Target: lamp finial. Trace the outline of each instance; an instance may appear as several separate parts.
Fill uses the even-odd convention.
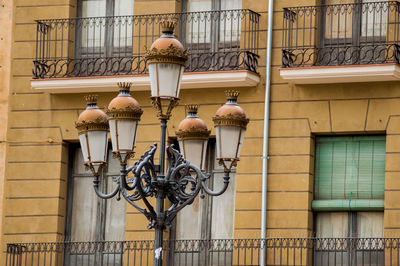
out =
[[[97,105],[98,95],[88,95],[84,97],[88,105]]]
[[[132,85],[132,83],[130,82],[118,82],[117,84],[120,90],[125,90],[129,91]]]
[[[236,90],[226,90],[225,92],[227,99],[228,100],[232,100],[236,101],[237,99],[240,94],[240,92]]]
[[[169,34],[173,34],[175,26],[176,23],[172,21],[164,21],[160,23],[162,24],[161,25],[162,33]]]
[[[188,113],[192,113],[197,114],[197,113],[199,106],[198,104],[188,104],[187,106],[186,104],[186,108],[188,112]]]

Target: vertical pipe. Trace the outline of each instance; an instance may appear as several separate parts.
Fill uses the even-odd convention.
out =
[[[267,174],[268,168],[268,150],[269,128],[270,89],[271,77],[271,64],[272,42],[273,11],[274,5],[274,0],[269,0],[268,9],[268,27],[266,61],[266,75],[265,94],[264,117],[263,143],[262,170],[262,197],[261,220],[261,239],[265,241],[261,246],[260,266],[266,265],[266,253],[267,249],[266,244],[266,225],[267,203],[267,182],[268,178]]]

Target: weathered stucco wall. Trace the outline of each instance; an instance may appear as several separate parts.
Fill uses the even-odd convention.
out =
[[[2,245],[3,251],[6,243],[20,242],[54,241],[63,239],[64,233],[67,182],[68,174],[68,143],[79,141],[74,124],[79,114],[85,107],[84,94],[69,94],[53,95],[33,90],[30,86],[32,63],[35,53],[36,19],[75,17],[76,3],[68,0],[46,1],[17,0],[15,4],[14,18],[12,69],[8,140],[7,151],[6,186],[3,241]],[[248,129],[236,178],[235,237],[255,238],[259,236],[260,214],[262,137],[264,86],[262,82],[255,88],[236,88],[241,90],[239,102],[251,120]],[[216,111],[226,100],[223,87],[182,90],[180,104],[173,112],[173,116],[168,126],[168,136],[175,137],[175,132],[179,123],[185,116],[184,105],[191,103],[200,103],[199,115],[204,119],[210,129],[214,126],[211,119]],[[150,91],[138,92],[133,91],[133,95],[140,103],[144,111],[140,125],[136,151],[137,157],[148,149],[149,145],[159,140],[159,124],[149,98]],[[146,229],[148,221],[132,207],[127,205],[126,228],[126,239],[153,239],[153,232]],[[176,1],[175,5],[171,5],[170,1],[138,1],[134,3],[138,14],[167,12],[161,6],[167,4],[169,12],[180,11],[180,2]],[[265,50],[266,28],[266,4],[258,1],[244,1],[243,8],[250,8],[262,14],[260,26],[260,48]],[[99,93],[99,106],[104,108],[117,93]],[[264,54],[262,50],[259,71],[263,77],[265,71]],[[212,135],[216,136],[213,128]],[[249,219],[255,222],[248,223]]]
[[[281,65],[282,25],[283,8],[295,6],[313,6],[319,1],[275,1],[275,11],[273,39],[273,57],[270,126],[270,137],[269,141],[270,149],[268,195],[268,235],[281,237],[290,236],[306,236],[313,233],[313,224],[311,206],[313,195],[314,169],[314,139],[316,135],[327,134],[386,134],[386,162],[385,195],[384,231],[385,237],[400,237],[400,174],[398,164],[400,156],[398,117],[400,113],[400,82],[341,83],[317,85],[296,85],[283,80],[278,73]]]
[[[275,2],[272,63],[271,112],[270,123],[267,231],[269,236],[290,237],[308,236],[314,231],[311,207],[313,196],[314,164],[314,136],[320,134],[350,134],[387,133],[385,210],[385,236],[399,236],[400,222],[400,172],[398,161],[400,157],[400,82],[392,82],[318,85],[294,85],[283,80],[279,74],[281,59],[283,7],[297,5],[314,5],[316,1],[299,1],[281,0]],[[33,90],[30,86],[32,62],[35,54],[36,19],[76,17],[76,2],[71,0],[15,0],[13,17],[11,87],[7,144],[7,154],[2,248],[3,252],[6,243],[17,242],[55,241],[64,238],[64,231],[68,166],[68,149],[69,143],[78,141],[74,124],[79,114],[85,107],[84,94],[67,94],[53,95]],[[260,234],[262,153],[265,76],[265,57],[268,1],[247,0],[242,3],[242,8],[249,8],[261,14],[259,52],[260,58],[258,70],[261,76],[261,84],[251,88],[240,88],[239,102],[250,119],[236,176],[234,238],[258,238]],[[201,103],[199,114],[212,129],[211,118],[220,105],[225,102],[224,88],[201,88],[181,91],[181,103],[174,111],[168,126],[168,136],[174,137],[179,121],[185,117],[184,104]],[[133,92],[133,96],[139,101],[144,111],[139,130],[136,152],[138,157],[159,139],[159,127],[155,112],[151,107],[149,91]],[[132,207],[127,205],[126,226],[126,240],[153,239],[153,232],[146,229],[148,221]],[[179,11],[180,1],[145,1],[135,0],[135,13],[141,14]],[[99,106],[104,107],[117,93],[99,93]]]
[[[58,123],[64,119],[65,115],[53,111],[51,95],[33,91],[30,86],[32,64],[35,56],[36,19],[68,17],[75,12],[75,4],[71,1],[41,1],[15,0],[13,6],[12,33],[8,34],[12,37],[10,93],[9,104],[9,119],[7,137],[7,152],[4,189],[4,206],[2,226],[2,256],[6,243],[18,241],[54,241],[62,237],[64,230],[65,197],[68,156],[68,147],[64,144],[62,128]],[[11,0],[6,2],[11,5]]]
[[[3,196],[5,168],[6,154],[6,139],[8,116],[8,102],[10,83],[11,54],[12,32],[12,18],[14,4],[14,0],[2,0],[0,3],[0,25],[2,25],[0,29],[0,104],[0,124],[2,125],[0,129],[0,218],[0,223],[1,225],[3,210]],[[2,231],[2,227],[0,227],[0,240],[1,242]]]

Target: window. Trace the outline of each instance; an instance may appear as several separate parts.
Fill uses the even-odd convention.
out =
[[[328,261],[352,260],[355,266],[358,260],[370,263],[382,262],[384,258],[383,241],[378,238],[383,238],[383,210],[385,167],[385,136],[341,136],[337,137],[316,137],[316,146],[315,175],[313,210],[315,215],[314,229],[317,239],[315,250],[315,265],[328,265]]]
[[[364,64],[379,63],[386,59],[388,19],[390,6],[387,0],[324,0],[322,8],[322,28],[320,44],[320,52],[318,58],[320,64],[325,65]]]
[[[193,67],[196,67],[197,71],[207,71],[211,69],[219,69],[225,67],[232,67],[239,64],[239,56],[237,55],[240,50],[241,16],[241,0],[187,0],[183,2],[183,10],[186,12],[194,12],[189,14],[184,25],[184,37],[183,43],[191,52],[189,63],[193,63]],[[188,71],[193,71],[191,64]],[[205,11],[215,11],[213,12],[203,12]]]
[[[315,261],[314,265],[333,265],[335,261],[344,265],[349,261],[352,261],[347,265],[384,265],[384,248],[385,244],[383,239],[383,212],[370,212],[364,211],[360,212],[350,211],[348,212],[320,212],[316,214],[315,225],[315,232],[317,238],[314,257]]]
[[[78,17],[83,18],[76,21],[76,33],[77,37],[76,48],[76,57],[80,63],[75,65],[76,74],[80,75],[97,74],[109,75],[116,71],[121,71],[121,68],[126,67],[127,72],[131,71],[132,42],[133,26],[133,10],[133,0],[82,0],[78,2]]]
[[[240,39],[240,19],[234,19],[234,17],[227,12],[221,12],[221,14],[216,15],[210,14],[210,16],[204,15],[203,18],[208,20],[208,22],[197,20],[191,26],[186,28],[186,43],[190,44],[203,43],[229,42],[231,41],[236,43],[236,46]],[[241,8],[241,0],[187,0],[185,8],[187,12],[217,11],[221,11],[236,10]],[[225,20],[222,16],[229,16],[229,18]]]
[[[235,183],[234,171],[231,175],[229,187],[225,193],[217,197],[213,197],[206,195],[203,200],[198,196],[191,205],[187,206],[178,213],[172,239],[181,240],[199,240],[222,239],[232,239],[234,231]],[[190,261],[196,264],[192,265],[205,265],[208,259],[210,265],[227,264],[232,260],[231,256],[230,247],[224,247],[223,256],[219,250],[219,256],[217,256],[217,245],[206,248],[205,246],[193,244],[194,249],[188,254],[188,245],[177,245],[174,253],[172,265],[181,265],[186,261]],[[208,144],[207,155],[206,171],[212,174],[209,183],[209,187],[217,190],[223,186],[223,167],[218,164],[215,155],[215,139],[210,139]],[[181,246],[183,250],[179,250]],[[215,251],[214,257],[213,250]]]
[[[103,200],[97,197],[93,188],[93,177],[90,170],[86,170],[83,161],[82,153],[80,148],[74,148],[72,154],[71,173],[68,182],[68,196],[66,232],[66,238],[74,242],[97,241],[120,241],[124,240],[126,203],[122,200],[118,202],[115,198],[108,200]],[[104,191],[111,192],[114,188],[116,184],[112,181],[119,176],[119,161],[112,158],[111,150],[108,155],[108,164],[106,169],[102,173],[100,186]],[[80,259],[80,255],[85,255],[85,261],[88,257],[92,263],[97,262],[99,263],[109,255],[99,249],[94,248],[88,250],[87,248],[71,248],[71,252],[66,258],[67,266],[69,261],[75,261]],[[87,253],[94,253],[89,257]]]

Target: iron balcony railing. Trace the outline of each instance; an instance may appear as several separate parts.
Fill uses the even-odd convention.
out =
[[[172,21],[176,23],[175,34],[185,47],[189,49],[189,58],[187,62],[185,71],[191,72],[229,70],[248,70],[257,73],[259,32],[259,14],[247,9],[241,10],[227,10],[131,16],[97,17],[65,19],[54,19],[37,21],[36,47],[36,57],[34,61],[33,72],[34,78],[80,77],[141,74],[147,73],[147,66],[145,58],[145,48],[150,46],[161,34],[161,21]]]
[[[336,65],[356,65],[390,63],[399,63],[400,51],[399,43],[400,37],[400,3],[396,1],[361,1],[364,3],[355,3],[328,5],[283,8],[282,61],[282,67],[331,66]]]
[[[164,241],[162,256],[167,265],[175,266],[192,265],[259,265],[260,254],[263,249],[266,253],[267,259],[267,265],[319,265],[323,266],[336,265],[400,265],[400,238],[270,238],[262,240],[258,239],[212,240],[176,240]],[[147,265],[153,265],[153,241],[103,241],[101,242],[75,242],[41,243],[7,244],[6,266],[53,266],[58,265],[73,266],[94,265],[98,266]]]

